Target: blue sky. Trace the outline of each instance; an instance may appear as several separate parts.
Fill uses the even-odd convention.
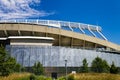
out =
[[[6,19],[23,18],[34,18],[56,20],[70,21],[75,22],[79,22],[88,24],[99,25],[103,28],[103,31],[102,31],[106,37],[107,37],[109,41],[119,44],[120,44],[120,36],[119,38],[120,32],[120,0],[1,0],[0,3],[0,19]]]
[[[56,13],[53,15],[44,17],[43,19],[50,19],[61,20],[77,22],[86,23],[90,24],[99,25],[103,28],[103,32],[104,34],[108,39],[108,40],[118,44],[120,44],[120,0],[51,0],[53,1],[49,0],[44,0],[42,1],[41,2],[41,8],[44,10],[49,11],[53,11]]]

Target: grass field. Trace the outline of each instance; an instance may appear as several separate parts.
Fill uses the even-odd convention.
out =
[[[12,74],[8,75],[10,76],[4,77],[0,77],[0,80],[52,80],[52,78],[43,76],[41,75],[37,75],[37,76],[31,73],[14,73]]]
[[[14,74],[10,74],[9,76],[4,77],[0,77],[0,80],[20,80],[18,79],[22,78],[26,79],[25,78],[27,79],[30,75],[30,73],[12,73]]]
[[[102,73],[78,73],[80,74],[75,74],[74,76],[75,80],[120,80],[120,74],[116,74]]]
[[[74,74],[74,79],[75,80],[120,80],[120,74],[116,74],[102,73],[76,73],[78,74]],[[0,80],[29,80],[29,76],[32,74],[29,73],[14,73],[6,77],[0,77]],[[39,76],[37,77],[38,79],[36,80],[53,80],[49,78],[44,78]],[[57,79],[60,80],[66,80],[64,79]],[[69,80],[73,80],[73,79],[71,79]]]

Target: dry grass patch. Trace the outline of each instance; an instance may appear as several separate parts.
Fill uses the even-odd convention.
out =
[[[74,75],[75,79],[76,80],[120,80],[120,75],[119,74],[115,74],[103,73],[78,73],[80,74],[76,74]]]
[[[12,73],[14,74],[10,74],[9,76],[4,77],[0,77],[0,80],[14,80],[24,77],[26,77],[30,76],[30,73]]]

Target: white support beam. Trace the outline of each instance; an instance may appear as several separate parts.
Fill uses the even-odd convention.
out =
[[[97,31],[102,37],[104,40],[108,40],[107,39],[98,29],[98,27],[96,27]]]
[[[88,29],[93,36],[96,37],[96,36],[92,30],[90,28],[88,24]]]
[[[85,34],[85,32],[81,27],[79,22],[79,28],[82,33]]]
[[[59,20],[58,23],[59,27],[61,30],[61,25]]]
[[[72,32],[73,30],[71,26],[69,21],[69,27],[71,30]]]

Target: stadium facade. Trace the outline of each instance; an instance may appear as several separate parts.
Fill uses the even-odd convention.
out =
[[[100,26],[97,26],[88,24],[69,22],[62,21],[48,20],[33,20],[27,19],[29,20],[1,20],[0,23],[0,43],[4,45],[9,53],[14,57],[16,58],[17,62],[19,62],[22,66],[29,67],[33,66],[35,62],[41,62],[45,68],[45,73],[49,76],[54,73],[55,73],[59,76],[64,73],[65,69],[65,60],[67,60],[67,61],[68,72],[74,71],[78,71],[79,67],[82,66],[82,61],[85,57],[88,61],[88,65],[91,66],[91,63],[94,58],[98,56],[106,60],[110,65],[113,61],[116,65],[116,66],[120,67],[120,46],[116,44],[109,42],[106,37],[102,34],[102,30]]]

